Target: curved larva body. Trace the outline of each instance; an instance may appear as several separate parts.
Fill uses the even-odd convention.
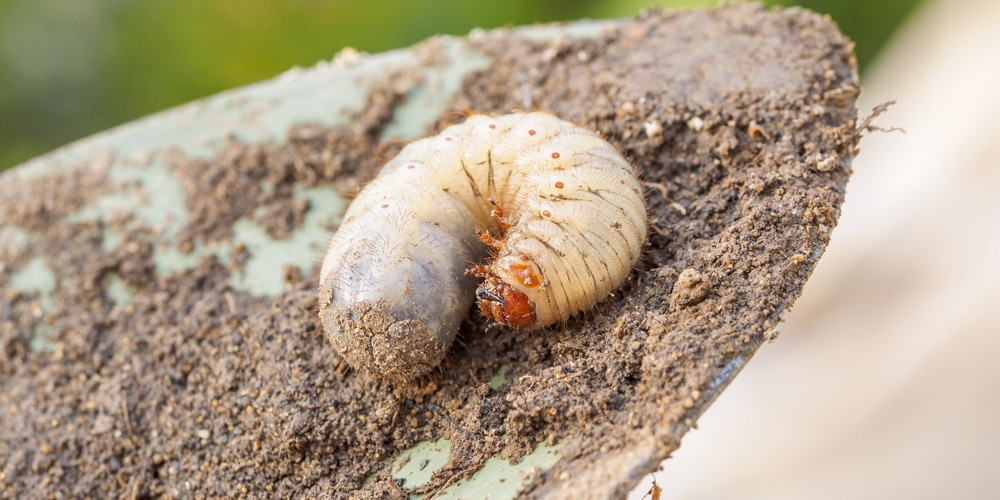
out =
[[[481,310],[496,321],[527,329],[542,328],[593,306],[620,285],[635,264],[646,236],[646,214],[641,188],[632,166],[608,143],[592,132],[541,112],[490,117],[479,114],[434,136],[408,144],[353,201],[323,260],[320,278],[320,315],[331,342],[351,365],[390,378],[412,378],[430,371],[444,356],[476,296]],[[473,271],[485,280],[474,295],[477,280],[466,272],[492,252],[475,233],[484,226],[495,236],[496,257]]]

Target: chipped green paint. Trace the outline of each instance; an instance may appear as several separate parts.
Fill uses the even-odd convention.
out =
[[[500,368],[496,374],[491,378],[490,382],[490,386],[492,389],[496,389],[508,382],[506,375],[510,365],[504,364]]]
[[[313,68],[305,69],[296,68],[269,80],[228,91],[123,125],[74,143],[12,169],[18,176],[36,177],[55,172],[75,164],[86,163],[99,153],[111,151],[115,157],[113,165],[121,164],[122,159],[146,156],[153,152],[174,148],[190,157],[210,158],[219,152],[232,137],[248,143],[281,141],[293,125],[307,123],[332,126],[348,124],[350,114],[361,109],[367,99],[369,82],[378,83],[384,79],[390,67],[407,66],[421,68],[417,56],[407,49],[366,57],[354,66],[344,67],[324,62]]]
[[[116,309],[123,309],[134,301],[135,295],[135,291],[133,287],[129,285],[116,273],[111,273],[107,275],[105,289],[105,293],[114,303]]]
[[[137,192],[133,192],[130,201],[130,213],[139,220],[144,222],[160,238],[173,239],[180,230],[187,223],[189,216],[185,204],[185,192],[183,184],[176,174],[157,161],[153,161],[144,166],[124,165],[116,165],[109,170],[109,180],[120,184],[141,186]],[[137,201],[136,196],[140,196],[141,203]]]
[[[416,488],[427,483],[434,472],[442,467],[447,461],[450,451],[451,442],[443,438],[436,441],[423,441],[403,452],[394,460],[390,470],[392,478],[403,481],[403,486],[407,488]],[[422,498],[423,495],[414,495],[410,498]]]
[[[492,500],[500,500],[513,499],[541,473],[548,470],[558,462],[561,457],[558,452],[562,444],[551,446],[539,444],[534,451],[515,465],[497,456],[491,458],[469,479],[463,480],[449,487],[433,498],[438,499],[459,499],[488,498]]]
[[[285,265],[297,264],[303,274],[309,274],[319,255],[312,245],[324,243],[330,236],[326,228],[336,223],[348,201],[328,188],[296,189],[293,197],[310,201],[310,209],[305,215],[302,228],[294,232],[289,240],[280,241],[269,238],[263,228],[247,218],[238,219],[233,225],[234,241],[208,244],[198,243],[187,253],[181,251],[174,242],[176,236],[188,221],[189,215],[185,207],[184,189],[179,178],[156,160],[142,166],[119,164],[109,167],[108,178],[120,188],[100,197],[94,202],[63,218],[60,222],[69,224],[78,222],[107,220],[121,213],[128,213],[147,230],[134,236],[154,241],[153,261],[159,276],[165,277],[194,268],[202,256],[213,255],[224,264],[229,264],[234,243],[243,243],[251,253],[244,273],[234,273],[229,282],[234,289],[247,291],[255,295],[276,295],[284,292],[283,271]],[[102,249],[113,252],[121,242],[122,234],[106,229],[103,234]]]
[[[249,143],[279,142],[294,125],[308,123],[332,126],[348,124],[351,114],[360,110],[367,100],[369,86],[383,81],[391,68],[411,67],[418,72],[420,84],[413,87],[386,129],[386,135],[406,138],[422,135],[470,72],[487,67],[491,60],[451,38],[441,38],[441,48],[448,62],[440,66],[424,66],[415,52],[403,50],[362,57],[348,63],[322,63],[311,69],[293,69],[271,80],[233,90],[127,124],[70,145],[11,170],[10,176],[29,178],[53,173],[69,166],[91,162],[94,168],[105,168],[113,190],[59,221],[67,225],[84,221],[107,221],[126,213],[135,221],[133,236],[153,242],[153,263],[161,278],[193,268],[203,256],[212,255],[228,265],[235,244],[244,244],[250,255],[243,271],[232,274],[229,283],[233,288],[259,296],[273,296],[284,292],[284,268],[295,264],[303,274],[309,274],[330,234],[328,228],[334,226],[348,201],[327,188],[297,190],[294,197],[311,202],[302,226],[288,240],[275,240],[250,218],[242,218],[233,223],[233,241],[195,244],[187,253],[180,250],[176,238],[189,219],[183,183],[176,173],[161,162],[160,153],[173,149],[193,158],[209,158],[219,153],[232,138]],[[121,243],[124,234],[105,228],[101,248],[112,253]]]
[[[108,180],[118,186],[115,190],[100,197],[92,203],[62,218],[61,223],[71,224],[84,221],[106,221],[118,214],[129,214],[158,239],[173,239],[177,233],[188,221],[188,214],[185,204],[184,188],[179,178],[159,162],[152,161],[145,165],[116,164],[108,169]],[[113,239],[106,236],[101,245],[114,248],[118,245]]]
[[[56,352],[58,348],[57,344],[51,340],[50,334],[52,330],[51,326],[40,322],[33,330],[29,347],[32,351],[39,352],[45,351],[50,352]]]
[[[152,259],[157,273],[160,277],[169,277],[177,273],[192,269],[197,266],[198,261],[204,256],[213,255],[224,265],[229,263],[233,245],[230,241],[206,244],[200,242],[193,245],[193,249],[188,252],[184,252],[174,244],[163,242],[154,247]]]
[[[55,275],[42,256],[36,256],[27,262],[21,269],[11,274],[8,283],[8,288],[24,293],[38,293],[39,305],[43,313],[51,313],[57,310],[51,296],[56,284]]]
[[[30,260],[20,269],[9,276],[8,288],[24,293],[37,293],[39,306],[42,313],[49,314],[56,312],[57,308],[52,298],[52,293],[56,285],[56,277],[43,256],[36,256]],[[50,326],[44,323],[39,323],[31,333],[30,348],[36,351],[55,351],[56,347],[48,335],[51,330]]]
[[[454,93],[458,91],[465,76],[473,72],[487,68],[492,60],[467,48],[445,45],[449,60],[449,64],[441,68],[441,72],[430,75],[431,80],[410,90],[407,94],[404,102],[396,107],[393,112],[393,119],[383,130],[380,136],[384,139],[396,138],[406,140],[414,139],[426,135],[427,129],[447,106],[448,101]]]
[[[308,275],[319,261],[323,249],[330,236],[329,227],[339,224],[339,219],[346,207],[348,201],[327,188],[293,188],[293,198],[309,201],[309,209],[305,214],[302,224],[285,240],[276,240],[269,237],[264,228],[243,217],[234,224],[234,241],[245,245],[250,255],[243,272],[231,275],[229,283],[233,288],[259,296],[277,296],[285,291],[285,283],[283,278],[285,266],[296,265],[303,275]]]
[[[120,232],[109,228],[104,228],[102,232],[102,250],[105,252],[110,254],[116,250],[124,239],[124,235]]]
[[[434,499],[458,499],[487,498],[499,500],[516,498],[520,492],[535,479],[534,471],[543,472],[555,465],[561,457],[558,451],[562,445],[549,446],[540,443],[533,452],[514,465],[496,455],[485,462],[484,466],[469,479],[460,481],[434,495]],[[450,450],[451,442],[443,438],[436,441],[423,441],[403,452],[394,460],[390,470],[393,480],[402,480],[402,486],[406,488],[417,488],[426,484],[430,479],[433,473],[446,464]],[[409,499],[418,500],[424,498],[425,494],[412,494]]]
[[[292,232],[289,238],[279,240],[270,237],[264,228],[249,218],[240,218],[233,225],[234,236],[231,241],[208,244],[196,243],[191,251],[186,253],[172,245],[163,245],[154,249],[153,260],[158,274],[163,277],[194,268],[203,256],[214,255],[223,265],[229,265],[234,245],[242,245],[247,249],[249,256],[242,271],[234,271],[227,282],[235,290],[244,291],[256,296],[277,296],[285,291],[284,271],[287,266],[295,265],[303,275],[308,275],[319,260],[323,246],[330,237],[329,227],[337,226],[348,201],[328,188],[312,188],[293,188],[293,198],[309,201],[309,209],[305,214],[301,227]]]
[[[24,250],[29,240],[28,232],[22,228],[12,224],[7,224],[5,225],[0,225],[0,246],[13,246],[12,250],[19,251]]]

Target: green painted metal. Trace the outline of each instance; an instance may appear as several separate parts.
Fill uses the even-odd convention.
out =
[[[51,269],[45,261],[44,257],[36,256],[20,269],[10,275],[8,286],[13,290],[25,293],[38,293],[41,312],[50,313],[57,309],[52,299],[51,294],[56,285],[56,278]]]
[[[302,225],[288,239],[278,240],[269,237],[264,228],[245,218],[238,219],[233,226],[235,243],[245,245],[250,254],[243,273],[234,273],[228,282],[232,288],[260,296],[276,296],[284,291],[283,269],[290,264],[298,266],[303,275],[308,275],[316,259],[330,235],[326,228],[328,223],[339,224],[341,215],[346,208],[348,202],[345,198],[331,195],[331,189],[318,187],[307,189],[293,189],[293,197],[310,202],[310,209],[305,215]]]
[[[461,480],[449,485],[434,495],[435,499],[454,499],[487,498],[499,500],[514,499],[534,478],[536,473],[547,470],[557,463],[560,457],[558,451],[561,445],[552,446],[541,444],[515,464],[496,456],[488,459],[480,470],[469,479]],[[394,460],[391,470],[391,475],[394,479],[402,481],[402,486],[408,488],[417,488],[424,485],[430,480],[433,473],[445,465],[450,451],[450,441],[443,439],[436,441],[423,441],[402,453]],[[415,494],[410,496],[411,500],[418,500],[424,498],[426,494]]]
[[[492,389],[497,389],[502,386],[509,381],[506,375],[510,365],[502,365],[498,372],[491,378],[490,385]]]
[[[119,275],[115,273],[110,273],[107,277],[107,283],[105,290],[108,297],[115,303],[115,307],[122,310],[134,301],[134,289],[123,281]]]
[[[443,499],[456,499],[488,498],[499,500],[513,499],[541,473],[555,465],[560,459],[559,449],[562,445],[548,446],[543,444],[538,446],[531,454],[527,455],[517,464],[513,464],[499,457],[493,457],[486,461],[483,467],[468,480],[463,480],[447,488],[434,498]]]
[[[394,479],[403,480],[403,487],[414,488],[425,485],[430,479],[433,473],[446,464],[449,455],[451,442],[446,439],[440,439],[436,441],[423,441],[403,452],[394,460],[391,470],[391,474]],[[414,495],[410,498],[422,498],[423,495]]]

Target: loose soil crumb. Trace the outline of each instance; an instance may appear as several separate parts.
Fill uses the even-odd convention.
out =
[[[193,269],[168,278],[157,277],[152,262],[152,244],[127,232],[129,218],[80,223],[57,222],[60,216],[96,198],[106,189],[75,170],[58,175],[39,192],[30,181],[0,183],[0,220],[30,227],[40,235],[28,249],[3,250],[0,286],[32,256],[43,255],[60,281],[51,294],[61,310],[44,314],[37,293],[0,296],[0,497],[317,497],[396,498],[433,491],[475,470],[494,454],[517,462],[539,442],[562,443],[562,461],[536,479],[524,495],[584,498],[623,496],[645,470],[655,468],[781,319],[820,257],[838,218],[850,169],[841,161],[856,155],[856,69],[850,45],[826,19],[798,10],[768,11],[752,5],[678,13],[647,12],[595,39],[536,42],[502,30],[468,42],[495,59],[491,67],[468,78],[430,134],[466,109],[496,114],[537,108],[598,130],[638,165],[647,186],[651,236],[629,281],[595,310],[540,333],[487,328],[473,313],[438,372],[410,384],[379,380],[350,370],[325,341],[315,313],[317,276],[286,272],[287,292],[274,300],[253,297],[225,285],[231,270],[209,255]],[[211,161],[178,159],[168,167],[184,181],[191,218],[180,239],[189,245],[230,238],[232,222],[262,207],[269,234],[280,238],[298,227],[309,207],[291,199],[292,187],[325,186],[353,192],[400,148],[379,135],[408,88],[402,71],[386,86],[373,88],[365,111],[350,127],[297,127],[281,145],[233,144]],[[418,441],[445,437],[453,443],[448,463],[419,489],[394,482],[387,469],[392,459]],[[134,302],[120,306],[102,292],[113,274],[136,290]],[[54,352],[31,352],[25,333],[43,325],[56,346]],[[105,225],[127,234],[113,251],[101,247]],[[504,366],[509,381],[493,389],[489,381]],[[430,44],[421,49],[429,62],[441,58]]]
[[[690,306],[696,304],[704,299],[708,294],[711,284],[707,277],[692,268],[688,268],[683,271],[678,278],[673,287],[673,297],[674,303],[680,306]]]

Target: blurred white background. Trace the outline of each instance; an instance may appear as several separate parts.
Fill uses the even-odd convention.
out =
[[[862,141],[841,219],[828,249],[774,343],[766,345],[700,421],[656,477],[666,499],[1000,498],[1000,299],[1000,152],[991,148],[1000,146],[1000,3],[995,0],[936,1],[926,2],[882,53],[862,83],[861,115],[887,100],[899,101],[877,124],[906,128],[906,133],[870,133]],[[650,489],[648,479],[629,496],[636,500]]]

